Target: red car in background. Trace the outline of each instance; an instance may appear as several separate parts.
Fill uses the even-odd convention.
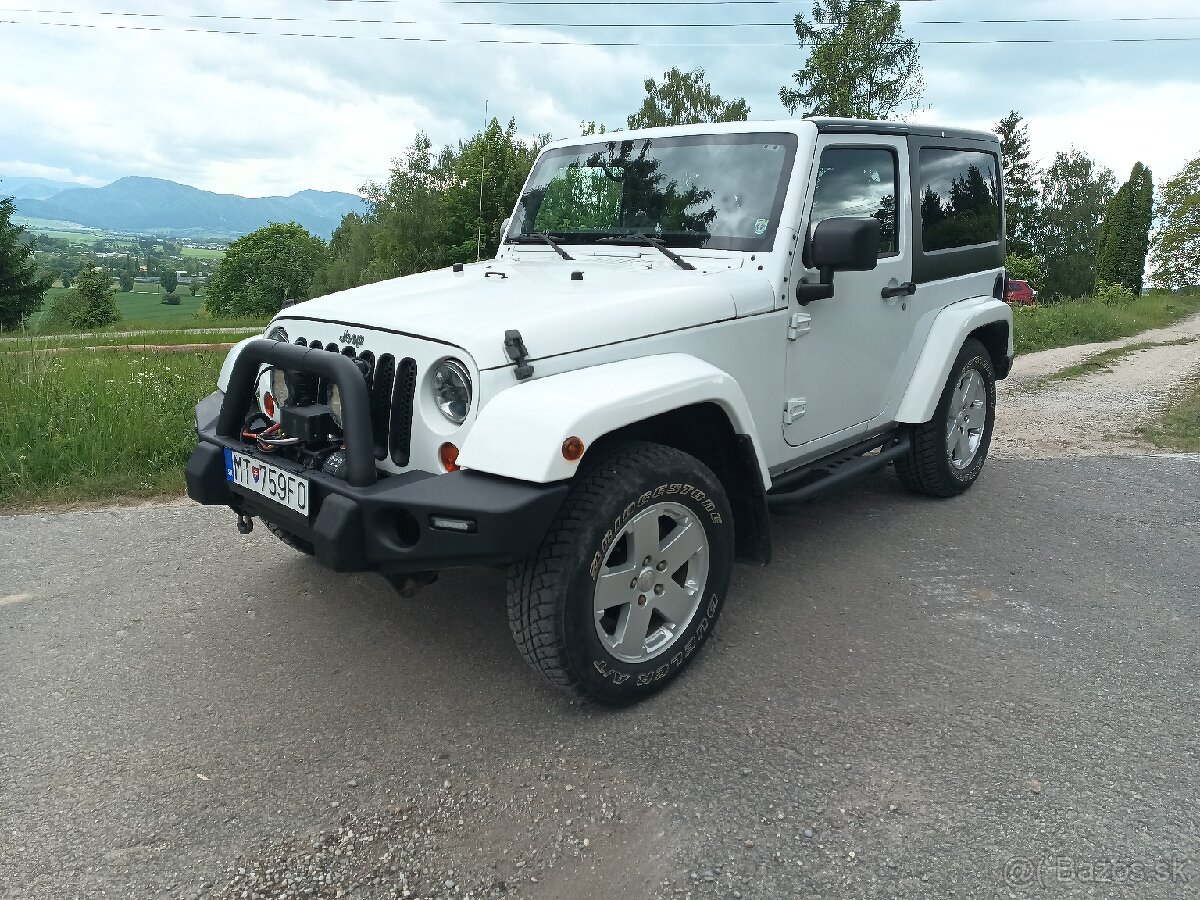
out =
[[[1037,291],[1032,288],[1027,281],[1019,279],[1008,279],[1005,300],[1010,304],[1031,306],[1036,305]]]

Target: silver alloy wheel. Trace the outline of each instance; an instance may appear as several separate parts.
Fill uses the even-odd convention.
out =
[[[960,471],[969,468],[975,460],[981,444],[987,420],[987,388],[982,374],[974,368],[967,368],[962,374],[953,391],[948,412],[946,444],[950,465]]]
[[[709,570],[709,545],[703,524],[690,509],[674,502],[659,502],[634,515],[614,541],[598,577],[594,593],[594,617],[598,638],[615,658],[633,664],[649,661],[669,648],[690,623],[703,598]]]

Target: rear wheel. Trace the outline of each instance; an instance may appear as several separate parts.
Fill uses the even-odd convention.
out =
[[[733,563],[732,519],[723,489],[715,475],[697,459],[671,447],[633,441],[616,447],[602,461],[582,471],[536,553],[508,570],[509,623],[524,658],[555,686],[611,704],[628,704],[661,688],[682,671],[706,641],[720,614]]]
[[[994,426],[996,403],[996,382],[993,364],[985,347],[971,338],[963,346],[953,366],[933,417],[929,422],[911,427],[911,452],[895,461],[895,469],[902,482],[916,493],[943,498],[957,495],[969,488],[977,478],[987,458]]]

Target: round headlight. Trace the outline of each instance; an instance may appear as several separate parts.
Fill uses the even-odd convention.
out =
[[[343,419],[343,406],[340,391],[336,384],[330,388],[328,399],[328,405],[335,423],[340,429]]]
[[[448,358],[438,363],[432,372],[432,388],[435,402],[440,412],[450,421],[455,424],[462,424],[469,413],[472,401],[472,383],[466,366],[456,359]]]
[[[284,342],[287,342],[289,338],[288,332],[281,326],[273,326],[266,334],[266,339]]]
[[[290,399],[290,395],[286,375],[282,369],[272,367],[270,371],[270,389],[276,404],[279,407],[287,405]]]

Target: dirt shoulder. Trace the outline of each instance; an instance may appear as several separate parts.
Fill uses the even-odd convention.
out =
[[[1189,378],[1200,372],[1200,314],[1165,328],[1150,330],[1122,340],[1047,350],[1018,357],[1010,378],[999,384],[998,421],[991,454],[998,458],[1060,458],[1121,453],[1146,454],[1164,452],[1136,436],[1136,429],[1165,408]],[[1110,366],[1077,378],[1052,380],[1054,374],[1114,348],[1150,344],[1113,360]]]

